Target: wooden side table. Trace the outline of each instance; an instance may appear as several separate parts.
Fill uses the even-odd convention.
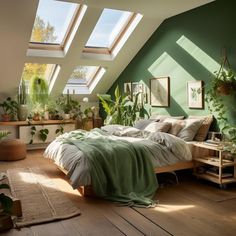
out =
[[[226,158],[227,154],[228,153],[224,150],[223,146],[206,144],[205,142],[199,142],[201,143],[197,143],[193,144],[194,148],[199,148],[205,150],[213,151],[211,155],[205,156],[197,155],[199,156],[194,156],[194,173],[198,178],[202,178],[213,182],[219,184],[221,188],[225,188],[228,183],[236,182],[236,162],[235,158],[230,159]],[[232,171],[229,173],[224,172],[224,171],[226,167],[232,167]],[[212,167],[216,169],[217,171],[215,172],[209,171]],[[205,171],[204,169],[205,166]]]

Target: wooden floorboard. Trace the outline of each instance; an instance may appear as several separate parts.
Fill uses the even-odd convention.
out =
[[[42,157],[42,151],[29,151],[26,159],[13,162],[0,162],[0,171],[5,171],[10,168],[29,167],[41,167],[55,183],[81,210],[81,216],[76,217],[69,219],[51,223],[32,226],[19,230],[13,229],[0,234],[8,236],[28,236],[55,235],[61,236],[68,235],[72,236],[81,235],[110,235],[108,236],[125,235],[139,236],[142,235],[172,235],[177,236],[181,235],[192,236],[198,235],[217,236],[231,236],[235,235],[236,229],[236,185],[231,185],[225,190],[219,189],[217,185],[198,180],[189,173],[185,174],[178,174],[182,177],[179,184],[165,185],[157,191],[156,197],[159,201],[159,205],[155,208],[146,209],[140,208],[121,207],[109,202],[94,198],[84,199],[77,190],[73,190],[69,184],[64,174],[52,163],[48,160]]]

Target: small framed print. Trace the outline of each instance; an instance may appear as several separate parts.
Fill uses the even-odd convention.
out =
[[[187,84],[187,95],[188,107],[191,108],[202,109],[204,108],[203,91],[203,81],[199,80],[200,81],[188,81]]]
[[[168,77],[162,77],[158,78],[154,78],[150,79],[150,102],[151,106],[164,107],[169,107],[170,101],[170,78]]]
[[[124,93],[130,95],[131,95],[132,91],[131,82],[126,82],[128,83],[124,83]]]
[[[135,96],[139,93],[138,98],[138,103],[141,103],[143,101],[144,91],[144,84],[139,82],[132,82],[132,98],[133,102],[135,100]]]

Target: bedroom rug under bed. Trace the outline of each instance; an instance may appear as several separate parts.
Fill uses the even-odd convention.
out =
[[[46,173],[38,168],[16,168],[14,169],[9,169],[7,173],[13,197],[15,197],[21,200],[23,216],[17,219],[15,223],[17,228],[24,227],[37,224],[50,222],[69,218],[80,215],[80,211],[73,203],[69,198],[67,198],[63,192],[59,190],[53,180],[48,177]]]

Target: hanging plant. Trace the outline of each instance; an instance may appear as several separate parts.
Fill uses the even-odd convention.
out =
[[[36,76],[35,76],[31,79],[30,88],[30,97],[33,104],[38,103],[42,105],[43,106],[47,104],[49,97],[49,93],[48,82],[43,78]]]
[[[214,72],[214,76],[208,85],[206,92],[206,97],[205,99],[207,103],[208,108],[210,111],[215,117],[218,123],[219,127],[221,131],[225,136],[225,137],[234,142],[236,142],[236,127],[230,124],[230,123],[227,116],[227,109],[224,103],[224,96],[227,96],[233,93],[236,87],[236,81],[235,74],[232,69],[227,58],[226,54],[222,57],[222,60],[219,71]]]

